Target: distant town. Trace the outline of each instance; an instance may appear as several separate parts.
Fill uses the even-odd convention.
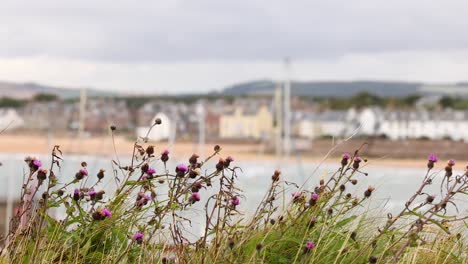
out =
[[[122,132],[142,137],[147,136],[151,140],[186,140],[198,137],[200,130],[200,122],[203,122],[204,135],[207,140],[238,140],[264,142],[274,142],[280,132],[282,113],[273,94],[242,95],[238,96],[220,94],[193,97],[187,96],[142,96],[138,97],[126,96],[87,96],[85,103],[79,98],[62,98],[54,94],[36,93],[33,97],[26,99],[11,98],[4,95],[0,100],[0,127],[8,132],[43,133],[52,131],[60,134],[81,131],[89,135],[107,134],[110,125],[116,125]],[[365,91],[346,98],[309,97],[292,95],[291,100],[291,137],[298,139],[344,138],[353,135],[357,137],[375,137],[393,140],[412,139],[446,139],[456,141],[468,141],[468,99],[447,95],[429,95],[413,94],[401,97],[381,97]],[[163,120],[163,125],[149,134],[145,134],[156,118]]]

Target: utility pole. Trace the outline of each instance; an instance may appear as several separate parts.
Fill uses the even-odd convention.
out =
[[[282,142],[283,127],[282,122],[283,124],[283,118],[282,95],[282,86],[279,82],[275,89],[274,98],[275,120],[275,141],[276,159],[278,164],[282,163],[281,162],[282,157],[283,153],[283,140]]]
[[[204,155],[205,135],[206,130],[205,127],[205,110],[202,102],[199,102],[196,107],[196,111],[198,119],[199,126],[198,141],[198,153],[202,158]]]
[[[78,136],[83,138],[85,129],[86,111],[87,96],[86,89],[82,88],[80,92],[80,98],[79,117],[79,125]]]
[[[284,88],[284,139],[283,143],[285,147],[283,147],[286,158],[288,158],[291,152],[291,107],[290,103],[291,99],[291,91],[290,68],[290,59],[285,57],[284,62],[284,72],[285,70]]]

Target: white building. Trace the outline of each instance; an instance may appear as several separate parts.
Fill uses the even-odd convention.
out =
[[[297,132],[300,137],[306,138],[313,139],[326,136],[338,137],[343,136],[347,134],[347,129],[350,125],[347,119],[347,112],[343,111],[323,111],[325,112],[311,113],[307,113],[302,116],[298,122],[297,128]]]
[[[163,113],[159,113],[155,115],[155,116],[151,121],[151,123],[146,126],[141,126],[137,127],[136,132],[137,130],[137,136],[143,138],[147,137],[149,140],[154,141],[168,140],[170,136],[172,127],[171,126],[173,125],[171,121],[167,115]],[[155,123],[156,118],[160,118],[162,122],[160,125],[159,125],[154,126],[150,131],[150,127]]]
[[[15,109],[9,108],[1,108],[0,111],[0,131],[5,129],[10,130],[16,129],[24,126],[24,122],[23,118],[19,115]]]
[[[461,111],[447,110],[440,112],[430,112],[426,110],[410,111],[384,111],[377,109],[366,108],[358,113],[355,118],[361,127],[359,134],[369,136],[385,136],[392,140],[429,138],[430,139],[447,139],[468,141],[468,111]]]

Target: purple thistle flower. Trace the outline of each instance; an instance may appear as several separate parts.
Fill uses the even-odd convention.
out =
[[[297,199],[301,197],[302,193],[300,192],[294,192],[293,194],[292,192],[292,197],[295,199]]]
[[[193,193],[192,192],[191,199],[195,201],[200,201],[201,197],[199,193],[197,192]]]
[[[235,159],[231,156],[228,156],[226,159],[226,161],[231,162],[235,161],[233,160]]]
[[[144,194],[143,198],[148,201],[152,200],[152,197],[150,195]]]
[[[319,196],[317,193],[313,193],[311,196],[311,199],[314,200],[318,200]]]
[[[311,241],[306,242],[306,245],[305,245],[308,250],[311,250],[315,248],[315,244]]]
[[[160,154],[163,155],[169,155],[170,154],[169,150],[165,149],[167,150],[165,150]]]
[[[81,197],[80,196],[80,191],[79,189],[75,189],[73,195],[73,200],[75,201],[79,201]]]
[[[94,196],[98,193],[96,191],[92,190],[91,189],[88,193],[89,196]]]
[[[39,168],[42,167],[42,162],[40,160],[36,159],[33,161],[33,165]]]
[[[148,168],[146,172],[147,174],[152,175],[157,172],[156,171],[154,168]]]
[[[87,176],[88,174],[88,172],[86,168],[81,168],[83,169],[79,169],[81,170],[79,171],[82,175]]]
[[[454,166],[456,162],[454,159],[449,159],[451,160],[448,160],[447,164],[450,166]]]
[[[188,171],[188,167],[187,166],[183,164],[180,164],[176,167],[176,171],[179,172],[186,173]]]
[[[438,161],[438,157],[434,154],[429,154],[428,159],[428,161],[434,162],[434,163]]]
[[[135,234],[134,233],[133,240],[135,241],[142,240],[144,236],[142,233],[138,232]]]
[[[112,217],[112,213],[111,212],[108,208],[104,208],[102,211],[106,217],[110,217],[108,218]]]
[[[354,159],[355,162],[360,162],[363,160],[358,156],[357,155]]]
[[[237,206],[240,204],[240,201],[238,197],[236,196],[237,197],[233,197],[231,200],[232,205]]]
[[[347,159],[351,158],[351,155],[348,153],[344,153],[342,157],[343,159]]]

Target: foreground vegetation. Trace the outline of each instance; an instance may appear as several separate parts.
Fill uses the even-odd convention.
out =
[[[464,263],[467,257],[466,244],[467,212],[458,212],[457,201],[463,201],[468,190],[468,170],[459,176],[454,173],[455,161],[449,160],[442,173],[433,172],[438,160],[435,155],[430,155],[427,162],[427,172],[415,193],[410,195],[398,214],[394,215],[383,212],[374,212],[368,209],[369,201],[377,190],[371,186],[359,191],[355,185],[368,174],[362,169],[366,160],[359,156],[360,149],[351,154],[345,153],[337,164],[336,171],[321,180],[310,190],[284,180],[280,171],[273,172],[270,185],[264,197],[250,217],[239,212],[253,210],[253,206],[246,201],[236,183],[239,170],[232,157],[221,158],[221,147],[215,146],[212,154],[203,160],[194,153],[186,163],[168,169],[169,151],[156,152],[154,146],[147,144],[144,138],[135,143],[130,164],[123,164],[116,158],[113,172],[98,171],[90,174],[84,161],[71,182],[62,182],[58,175],[63,157],[58,145],[52,151],[50,167],[46,170],[38,159],[26,158],[29,169],[22,192],[21,209],[11,221],[9,234],[5,239],[0,262],[9,263],[401,263]],[[202,204],[202,235],[196,235],[192,227],[194,220],[190,213]],[[116,185],[115,193],[108,194],[101,190],[103,178],[112,177]],[[440,193],[436,195],[426,193],[426,187],[440,181]],[[66,213],[58,219],[52,217],[49,211],[62,207]]]

